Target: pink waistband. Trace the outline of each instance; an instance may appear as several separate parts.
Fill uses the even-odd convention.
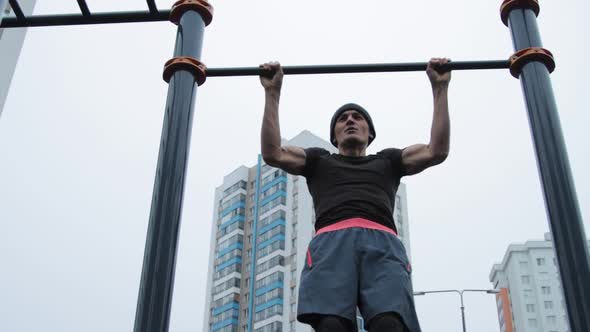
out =
[[[397,236],[396,232],[390,228],[383,225],[366,219],[360,218],[351,218],[326,226],[318,230],[315,235],[317,235],[328,232],[334,231],[351,228],[363,228],[384,231]]]

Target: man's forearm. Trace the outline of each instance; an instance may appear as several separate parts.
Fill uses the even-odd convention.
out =
[[[275,156],[277,151],[280,151],[281,144],[278,107],[279,109],[280,92],[269,90],[265,90],[265,105],[261,133],[261,151],[264,159],[271,159]]]
[[[433,154],[445,159],[448,154],[450,138],[450,124],[448,108],[448,84],[442,84],[433,86],[434,108],[430,142],[429,146]]]

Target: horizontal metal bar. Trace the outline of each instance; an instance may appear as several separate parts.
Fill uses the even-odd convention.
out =
[[[155,0],[147,0],[147,3],[150,13],[155,14],[159,13],[158,12],[158,9],[154,1]]]
[[[90,16],[91,14],[88,6],[85,0],[77,0],[79,6],[81,11],[84,16]]]
[[[425,71],[427,67],[427,62],[420,63],[393,63],[371,64],[326,65],[296,66],[284,66],[283,69],[284,74],[289,75],[314,74],[332,74],[355,73],[386,72],[396,72]],[[508,69],[510,65],[508,60],[494,60],[492,61],[454,61],[442,67],[443,70],[473,70],[496,69]],[[265,73],[259,67],[235,67],[233,68],[207,68],[207,77],[246,76],[257,76]]]
[[[86,16],[79,14],[49,15],[39,15],[27,17],[24,21],[17,18],[3,18],[0,28],[32,27],[53,26],[75,25],[96,24],[121,23],[153,22],[162,21],[169,21],[170,9],[153,14],[148,11],[120,12],[100,13],[95,13],[90,16]]]
[[[20,21],[21,22],[27,19],[24,14],[17,0],[9,0],[9,3],[14,12],[16,16],[16,20]],[[9,20],[9,18],[6,18],[2,21],[6,20]]]

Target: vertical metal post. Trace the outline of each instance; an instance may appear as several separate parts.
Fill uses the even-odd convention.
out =
[[[134,332],[159,332],[168,331],[174,279],[177,245],[182,207],[193,115],[193,109],[197,88],[195,75],[189,69],[177,67],[171,75],[165,112],[150,215],[135,321]],[[182,13],[179,21],[174,53],[175,58],[183,56],[200,59],[204,29],[206,24],[200,13],[193,10],[187,10]]]
[[[463,332],[466,332],[465,314],[465,310],[463,296],[463,291],[459,291],[460,298],[461,302],[461,306],[462,324],[462,328]]]
[[[570,168],[548,69],[544,63],[534,59],[523,66],[519,76],[526,101],[529,119],[543,191],[561,277],[565,300],[569,317],[571,332],[590,332],[590,263],[586,238]],[[515,51],[542,46],[536,18],[539,9],[537,0],[520,1],[504,0],[503,11],[512,35]]]

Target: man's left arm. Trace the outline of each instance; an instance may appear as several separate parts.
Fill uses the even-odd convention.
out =
[[[405,169],[407,175],[417,174],[430,167],[442,163],[447,157],[449,152],[450,134],[450,124],[448,108],[448,88],[451,77],[450,71],[444,72],[436,71],[440,66],[450,62],[445,58],[434,58],[429,61],[427,69],[427,74],[430,80],[432,87],[434,103],[433,119],[429,144],[418,144],[406,147],[402,152],[402,163]]]

